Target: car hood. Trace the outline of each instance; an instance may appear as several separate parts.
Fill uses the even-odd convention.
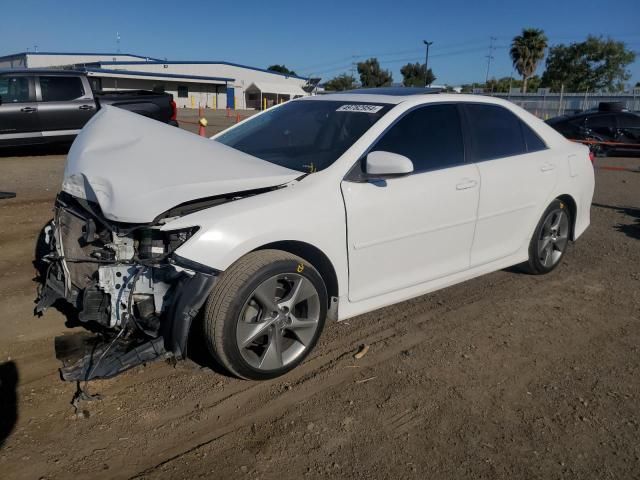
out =
[[[62,189],[73,196],[98,203],[105,217],[113,221],[146,224],[173,207],[190,201],[232,193],[238,193],[281,185],[300,177],[300,172],[276,165],[241,152],[220,143],[118,108],[106,106],[87,123],[74,142],[67,157]]]

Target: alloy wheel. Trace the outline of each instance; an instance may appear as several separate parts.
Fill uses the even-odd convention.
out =
[[[550,212],[545,219],[540,234],[538,241],[538,257],[542,265],[546,268],[550,268],[557,264],[565,250],[568,243],[569,231],[569,219],[567,213],[562,209],[558,209]]]
[[[263,282],[254,290],[245,303],[238,318],[236,330],[236,339],[238,348],[244,360],[255,369],[268,371],[282,368],[299,358],[313,341],[319,324],[321,310],[320,297],[312,282],[304,276],[292,273],[274,275]]]

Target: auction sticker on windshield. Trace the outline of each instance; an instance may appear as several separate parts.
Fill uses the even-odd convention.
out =
[[[376,113],[384,107],[379,105],[355,104],[347,104],[343,105],[336,110],[338,112],[357,112],[372,113]]]

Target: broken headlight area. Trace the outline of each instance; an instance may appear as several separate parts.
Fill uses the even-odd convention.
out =
[[[61,370],[64,380],[89,380],[95,378],[108,378],[136,365],[156,359],[172,357],[183,358],[191,322],[204,302],[216,279],[216,271],[181,258],[174,252],[197,231],[197,227],[163,232],[160,225],[132,225],[109,222],[101,216],[98,207],[62,193],[57,199],[53,221],[45,228],[43,240],[46,249],[36,261],[46,266],[42,271],[42,281],[35,313],[40,314],[56,302],[63,300],[75,307],[78,322],[99,333],[91,342],[83,342],[84,353],[78,357],[78,348],[71,349],[66,343],[74,343],[70,335],[56,339],[56,351],[64,366]],[[64,353],[74,349],[74,362]]]

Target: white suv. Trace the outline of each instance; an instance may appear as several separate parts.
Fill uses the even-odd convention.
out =
[[[511,103],[488,97],[436,93],[407,88],[363,90],[297,99],[263,112],[208,140],[118,109],[106,108],[91,120],[71,147],[53,222],[44,230],[44,284],[37,309],[41,311],[62,297],[77,307],[79,321],[100,325],[109,338],[77,363],[62,369],[63,377],[70,380],[112,376],[143,361],[169,356],[183,359],[192,322],[201,313],[202,325],[195,335],[203,335],[213,356],[232,373],[246,379],[265,379],[284,374],[304,360],[318,340],[326,318],[342,320],[516,264],[524,264],[531,273],[546,274],[558,265],[570,240],[578,238],[588,226],[595,178],[587,147],[570,142],[540,120]]]

